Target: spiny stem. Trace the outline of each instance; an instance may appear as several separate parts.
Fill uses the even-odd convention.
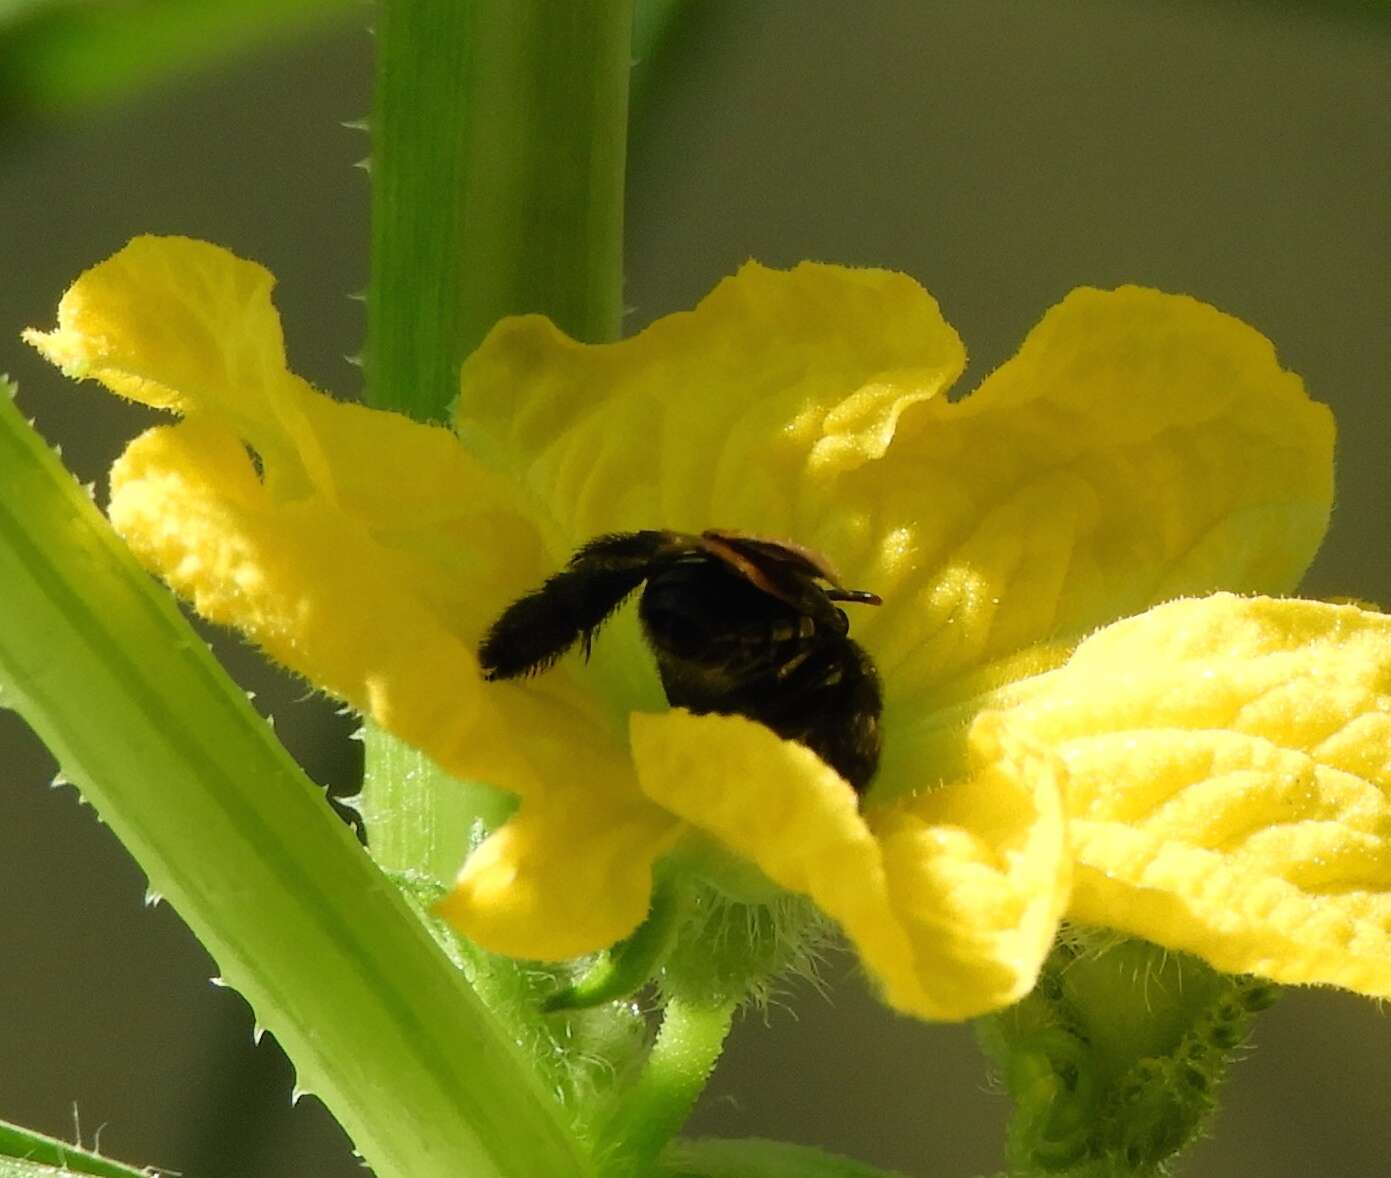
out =
[[[151,888],[168,899],[296,1064],[301,1087],[321,1095],[379,1178],[451,1178],[460,1173],[497,1178],[586,1172],[587,1166],[556,1103],[426,931],[214,659],[167,593],[143,572],[80,487],[0,391],[0,685],[6,704],[20,711],[148,876]]]

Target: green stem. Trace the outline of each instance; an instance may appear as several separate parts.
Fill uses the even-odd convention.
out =
[[[462,331],[455,344],[462,359],[502,315],[534,312],[547,315],[567,332],[588,343],[616,339],[621,325],[623,199],[633,0],[515,0],[503,5],[481,0],[472,6],[475,73],[468,131],[469,163],[459,206],[463,210]]]
[[[18,1159],[0,1157],[0,1178],[70,1178],[74,1174],[95,1173],[107,1175],[111,1178],[151,1178],[149,1171],[126,1168],[112,1171],[88,1171],[73,1167],[54,1166]]]
[[[147,1178],[149,1171],[120,1163],[82,1148],[8,1122],[0,1122],[0,1178],[27,1178],[31,1175],[76,1174],[98,1175],[102,1178]]]
[[[511,313],[543,312],[580,339],[599,343],[617,337],[621,320],[621,245],[632,0],[508,0],[382,0],[377,9],[378,75],[373,117],[372,280],[368,298],[367,401],[424,420],[443,420],[457,395],[459,364],[500,317]],[[364,786],[364,815],[374,855],[396,870],[419,871],[445,881],[452,878],[479,810],[477,797],[424,764],[411,782],[388,788],[386,773],[373,773]],[[414,754],[378,749],[386,737],[369,727],[365,734],[369,767]],[[403,798],[414,785],[421,790],[413,802]]]
[[[87,497],[5,396],[0,395],[0,699],[21,711],[147,874],[151,889],[171,902],[297,1066],[301,1087],[321,1095],[379,1178],[527,1178],[588,1172],[555,1103],[412,913],[216,663],[167,595],[142,572]]]
[[[668,1142],[684,1124],[718,1060],[731,1024],[736,1003],[701,1007],[672,998],[665,1009],[662,1024],[643,1072],[603,1130],[597,1155],[607,1159],[606,1172],[616,1174],[644,1174]]]
[[[633,0],[508,0],[382,0],[377,9],[378,74],[373,116],[372,281],[368,304],[367,397],[370,404],[399,410],[421,420],[443,420],[457,393],[458,367],[498,318],[508,314],[542,312],[579,339],[597,343],[615,338],[620,327],[622,214]]]
[[[514,800],[494,789],[460,782],[434,764],[426,755],[383,731],[370,726],[364,730],[365,756],[363,790],[357,804],[369,833],[373,859],[387,871],[419,875],[444,886],[452,881],[469,847],[476,820],[491,828],[503,822],[514,807]]]

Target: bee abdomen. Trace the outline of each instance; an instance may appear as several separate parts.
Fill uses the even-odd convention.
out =
[[[652,529],[602,535],[580,547],[567,567],[509,606],[481,640],[478,659],[485,679],[508,679],[544,670],[578,642],[587,656],[595,631],[645,581],[639,616],[670,704],[699,713],[740,714],[810,748],[860,792],[867,788],[879,761],[881,700],[878,679],[869,656],[848,637],[849,617],[835,603],[880,604],[875,593],[841,587],[825,558],[796,545],[721,530],[694,534]]]
[[[869,655],[849,638],[833,638],[800,663],[794,672],[780,682],[778,693],[768,695],[768,702],[749,714],[785,738],[796,740],[812,749],[860,793],[867,787],[877,768],[881,749],[879,719],[883,708],[878,676]]]

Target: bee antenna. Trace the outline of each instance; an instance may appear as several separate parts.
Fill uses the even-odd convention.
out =
[[[826,597],[834,601],[878,606],[882,604],[882,598],[869,591],[845,589],[836,586],[826,590]]]

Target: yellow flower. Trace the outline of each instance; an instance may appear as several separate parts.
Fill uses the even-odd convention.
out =
[[[1193,951],[1223,969],[1391,995],[1391,621],[1348,606],[1207,593],[1287,593],[1319,545],[1331,503],[1332,422],[1254,330],[1194,300],[1136,288],[1071,293],[968,400],[946,400],[965,353],[929,296],[901,274],[806,264],[784,273],[749,264],[698,305],[614,346],[580,346],[536,316],[503,321],[464,367],[454,431],[327,399],[287,370],[268,272],[201,242],[144,237],[81,277],[62,300],[57,331],[27,337],[66,371],[185,417],[135,439],[112,471],[111,519],[142,560],[211,619],[240,627],[268,652],[462,777],[516,793],[521,808],[469,857],[442,911],[483,946],[517,956],[562,960],[624,938],[648,912],[653,862],[679,847],[714,847],[814,902],[839,923],[894,1006],[928,1018],[961,1018],[999,1007],[1027,992],[1065,914]],[[483,683],[475,654],[486,625],[596,534],[656,527],[695,532],[713,526],[792,540],[828,554],[850,584],[880,593],[884,606],[855,614],[855,632],[884,678],[884,759],[864,804],[817,756],[746,719],[668,709],[629,608],[603,634],[588,665],[575,657],[524,683]]]

